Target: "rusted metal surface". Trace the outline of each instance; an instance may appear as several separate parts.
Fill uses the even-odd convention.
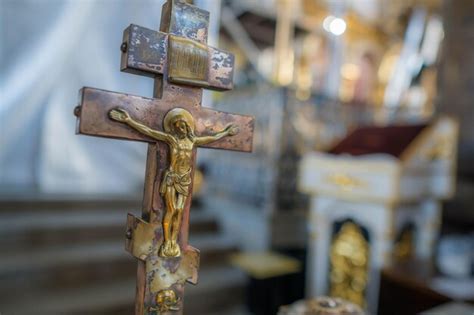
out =
[[[167,72],[168,64],[168,54],[169,34],[149,29],[136,25],[132,24],[124,32],[123,43],[126,43],[126,49],[121,45],[122,54],[121,61],[121,70],[125,72],[153,77],[157,75],[161,75]],[[206,88],[217,90],[229,90],[233,88],[233,81],[234,55],[228,52],[217,48],[208,46],[208,50],[209,66],[206,70],[207,83]],[[182,36],[182,34],[176,34],[176,36]]]
[[[168,76],[170,63],[169,40],[170,34],[197,41],[201,47],[207,47],[207,78],[207,88],[223,90],[232,88],[234,56],[226,52],[206,46],[209,16],[207,12],[178,0],[169,0],[163,7],[160,32],[133,25],[124,31],[124,39],[120,49],[122,53],[121,70],[131,73],[154,77],[155,81],[154,99],[90,88],[83,88],[80,92],[80,103],[73,112],[78,117],[77,133],[95,136],[149,142],[141,220],[129,214],[125,231],[125,248],[138,260],[135,314],[182,314],[182,305],[184,301],[184,282],[197,283],[199,260],[199,251],[188,244],[189,213],[192,196],[192,185],[189,186],[184,204],[177,242],[181,252],[178,257],[160,257],[159,249],[163,242],[163,217],[166,213],[165,200],[160,194],[160,186],[164,173],[169,167],[170,152],[167,144],[144,135],[144,126],[163,132],[163,121],[166,114],[172,109],[177,107],[187,110],[193,118],[194,129],[196,137],[215,135],[230,125],[237,129],[239,133],[231,132],[230,136],[208,144],[204,147],[250,152],[252,148],[254,117],[221,112],[201,107],[202,89],[192,81],[182,84],[171,83]],[[125,124],[122,116],[128,114],[142,124],[141,133],[131,128],[132,124]],[[191,184],[193,180],[197,148],[191,148],[189,165],[191,170]]]
[[[130,214],[129,214],[127,218],[127,226],[126,224],[127,232],[131,235],[126,237],[125,249],[131,254],[135,257],[141,260],[146,260],[148,256],[152,253],[153,249],[153,244],[155,236],[155,230],[160,230],[159,224],[155,223],[150,223],[145,221]]]
[[[210,51],[210,62],[209,85],[212,87],[217,87],[224,90],[229,90],[233,89],[233,79],[235,58],[234,55],[228,52],[211,47],[209,47]]]
[[[135,257],[145,264],[144,275],[141,286],[139,280],[139,287],[146,287],[143,298],[144,309],[149,310],[160,309],[158,304],[160,292],[171,288],[176,292],[178,305],[174,311],[179,311],[182,307],[184,290],[184,286],[186,282],[197,284],[199,263],[199,250],[187,244],[182,236],[180,239],[180,245],[183,249],[183,254],[179,257],[168,258],[164,259],[158,256],[158,249],[163,239],[161,226],[159,220],[155,220],[150,223],[129,214],[127,220],[127,229],[132,231],[132,238],[126,241],[126,249]],[[182,225],[187,229],[187,224]],[[189,206],[187,213],[189,218]]]
[[[237,135],[219,140],[203,147],[249,152],[252,148],[254,121],[253,117],[217,111],[199,106],[189,100],[184,99],[171,102],[165,96],[161,99],[141,97],[91,88],[82,88],[81,93],[80,117],[77,132],[88,135],[152,142],[156,141],[122,124],[109,120],[108,113],[112,108],[125,108],[132,117],[153,129],[163,130],[162,122],[164,117],[169,110],[178,106],[184,108],[190,112],[195,119],[196,127],[195,132],[198,137],[215,133],[223,129],[229,124],[234,124],[238,126],[240,131]]]
[[[167,34],[132,24],[124,31],[123,42],[127,44],[127,49],[122,50],[121,65],[121,70],[127,72],[153,77],[159,74],[163,74],[166,68],[168,44],[168,34]]]
[[[164,4],[163,9],[167,16],[162,23],[160,29],[161,30],[174,35],[194,40],[201,43],[206,44],[208,38],[209,12],[206,11],[194,6],[189,5],[182,1],[178,0],[168,0],[168,2]]]

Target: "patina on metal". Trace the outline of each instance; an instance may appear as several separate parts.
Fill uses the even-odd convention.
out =
[[[209,84],[207,80],[208,78],[208,64],[209,54],[207,46],[192,40],[171,35],[169,37],[169,72],[168,77],[171,82],[178,83],[190,84],[207,87]]]
[[[77,133],[94,136],[148,142],[148,149],[142,218],[128,214],[125,236],[125,247],[138,261],[135,314],[182,314],[185,282],[198,283],[199,251],[188,244],[189,211],[192,197],[192,190],[197,146],[251,152],[254,123],[253,117],[222,112],[201,107],[202,87],[218,90],[232,89],[234,58],[232,54],[206,45],[209,13],[182,1],[168,0],[163,7],[160,32],[133,25],[125,29],[122,45],[121,71],[153,77],[155,81],[154,99],[84,87],[80,92],[80,105],[73,111],[78,118]],[[186,67],[174,68],[184,57]],[[174,74],[175,81],[170,79],[170,73]]]

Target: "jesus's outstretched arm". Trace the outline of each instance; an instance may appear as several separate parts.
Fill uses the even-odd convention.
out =
[[[128,112],[122,109],[118,108],[110,111],[109,113],[109,117],[114,120],[126,124],[136,130],[143,134],[148,136],[156,140],[163,141],[169,143],[173,142],[174,138],[170,135],[166,133],[156,130],[152,129],[147,126],[142,124],[137,121],[132,119],[128,113]]]
[[[196,145],[203,145],[208,144],[221,139],[227,136],[233,136],[239,133],[239,129],[237,126],[233,125],[228,125],[225,129],[215,134],[210,136],[196,137],[195,142]]]

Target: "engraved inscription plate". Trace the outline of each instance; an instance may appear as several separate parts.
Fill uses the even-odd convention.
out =
[[[176,83],[189,84],[201,86],[208,86],[208,73],[209,55],[207,46],[192,40],[171,35],[169,37],[169,81]]]

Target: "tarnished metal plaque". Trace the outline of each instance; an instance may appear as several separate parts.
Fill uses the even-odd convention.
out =
[[[196,86],[208,86],[209,51],[207,46],[198,42],[185,38],[169,35],[169,68],[168,77],[169,81],[174,83],[189,84]]]

